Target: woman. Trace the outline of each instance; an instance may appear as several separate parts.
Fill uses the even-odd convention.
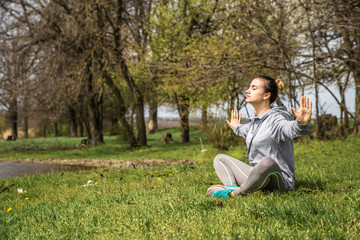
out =
[[[275,80],[267,76],[259,76],[252,80],[249,88],[246,92],[246,102],[251,104],[255,109],[256,115],[248,124],[241,124],[241,114],[238,114],[237,110],[233,110],[231,114],[231,120],[226,122],[236,135],[240,136],[246,139],[247,149],[247,156],[251,166],[229,156],[222,154],[217,155],[214,160],[214,165],[217,175],[224,185],[216,185],[209,188],[207,193],[209,196],[220,197],[243,195],[259,190],[265,189],[269,190],[282,189],[289,190],[293,189],[295,183],[293,139],[304,135],[308,133],[310,129],[309,123],[311,116],[312,102],[309,103],[309,98],[302,96],[300,102],[300,107],[298,111],[292,108],[297,120],[291,121],[290,113],[286,111],[286,107],[275,107],[271,104],[277,99],[278,91],[283,89],[284,85],[280,80]]]

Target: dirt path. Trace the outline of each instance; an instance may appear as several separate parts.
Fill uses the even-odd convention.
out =
[[[125,168],[132,168],[152,166],[167,166],[175,164],[182,164],[193,165],[198,163],[196,162],[185,160],[180,160],[158,159],[150,159],[128,160],[108,160],[86,159],[40,159],[42,160],[36,159],[0,159],[0,162],[7,162],[30,163],[34,163],[55,164],[78,165],[100,167]]]

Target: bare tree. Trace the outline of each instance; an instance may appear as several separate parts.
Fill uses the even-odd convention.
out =
[[[342,59],[349,68],[355,81],[356,96],[355,103],[355,118],[354,125],[353,134],[360,135],[360,45],[359,47],[360,39],[360,6],[359,1],[354,0],[348,1],[340,0],[342,1],[335,1],[333,0],[331,5],[335,13],[335,17],[332,23],[335,28],[341,32],[342,39],[343,41],[339,50],[338,58]]]

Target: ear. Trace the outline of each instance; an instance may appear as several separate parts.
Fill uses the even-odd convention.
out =
[[[271,94],[272,93],[269,92],[265,93],[263,98],[266,102],[266,100],[270,99]]]

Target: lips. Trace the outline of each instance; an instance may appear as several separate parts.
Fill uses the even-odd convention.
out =
[[[250,96],[251,95],[246,95],[246,98],[249,98]]]

